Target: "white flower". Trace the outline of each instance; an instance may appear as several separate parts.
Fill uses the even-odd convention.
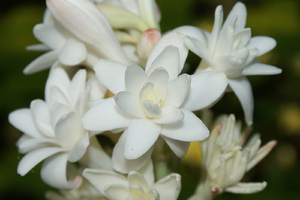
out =
[[[109,200],[102,195],[95,187],[91,185],[88,181],[84,180],[79,188],[72,190],[62,190],[58,192],[50,191],[46,192],[45,196],[47,200]]]
[[[71,33],[84,43],[88,45],[96,52],[98,57],[102,57],[110,59],[121,62],[127,62],[127,59],[110,25],[107,20],[95,4],[88,0],[47,0],[47,6],[50,11],[58,22]]]
[[[83,125],[86,129],[94,131],[101,131],[117,129],[126,129],[115,148],[120,150],[114,150],[113,159],[123,154],[127,160],[133,160],[141,158],[139,168],[150,154],[151,149],[158,138],[161,135],[178,157],[182,157],[188,149],[189,142],[202,140],[206,138],[209,132],[201,120],[190,111],[184,107],[199,107],[214,102],[216,96],[217,96],[225,90],[225,86],[221,92],[218,88],[218,79],[224,79],[223,75],[215,77],[215,79],[197,78],[195,82],[193,76],[191,77],[185,74],[178,76],[182,69],[187,52],[183,47],[183,39],[181,44],[178,39],[177,33],[170,33],[161,40],[153,50],[147,62],[145,71],[134,63],[128,66],[118,63],[106,60],[100,60],[95,67],[96,75],[103,84],[107,86],[109,90],[116,94],[114,98],[106,99],[90,109],[85,115],[83,119]],[[190,88],[204,95],[203,101],[199,101],[194,93]],[[126,172],[125,168],[115,166],[120,164],[120,162],[115,162],[114,167],[119,171]],[[174,40],[177,47],[171,46],[164,47]],[[123,160],[118,157],[118,161]],[[212,91],[207,92],[208,88]],[[198,106],[189,106],[194,104]]]
[[[154,182],[154,177],[152,164],[148,160],[148,163],[139,171],[132,171],[126,176],[110,171],[105,170],[89,169],[85,169],[83,173],[84,177],[109,199],[114,200],[140,199],[147,200],[176,200],[179,194],[181,187],[181,182],[180,184],[181,176],[178,174],[171,174],[162,179],[157,182]]]
[[[224,73],[227,77],[229,86],[237,96],[244,110],[246,121],[248,125],[252,124],[253,112],[253,96],[251,86],[246,77],[248,75],[268,75],[281,73],[281,69],[270,65],[263,64],[258,62],[257,57],[271,50],[276,46],[276,42],[273,38],[262,36],[251,37],[251,31],[249,28],[245,28],[247,11],[245,6],[242,2],[237,2],[229,14],[223,25],[223,13],[222,6],[218,6],[215,12],[215,20],[212,32],[211,34],[205,31],[200,30],[194,27],[184,26],[174,30],[177,31],[186,35],[187,35],[186,44],[190,50],[202,58],[202,61],[200,65],[200,70],[206,69]]]
[[[35,100],[31,102],[30,109],[19,109],[9,114],[9,122],[18,129],[24,133],[17,143],[20,152],[26,154],[21,160],[18,166],[18,173],[22,176],[26,174],[36,165],[43,160],[45,160],[41,170],[41,176],[44,181],[53,187],[61,189],[69,189],[77,187],[81,184],[82,177],[78,176],[73,180],[67,181],[67,162],[77,162],[84,155],[89,144],[89,135],[88,131],[84,130],[81,125],[81,118],[87,107],[86,105],[89,97],[89,90],[86,86],[86,70],[79,70],[75,75],[71,81],[64,70],[60,68],[55,68],[49,76],[47,83],[45,95],[47,101],[39,100]]]
[[[86,60],[90,52],[88,52],[87,47],[66,30],[54,20],[52,16],[48,10],[46,10],[44,17],[43,23],[38,24],[34,27],[33,32],[35,36],[43,44],[32,45],[27,47],[27,50],[38,51],[49,51],[33,61],[24,69],[23,73],[29,74],[37,72],[48,68],[58,60],[62,64],[68,66],[74,66],[79,64]]]
[[[246,183],[240,182],[246,172],[250,170],[270,152],[276,144],[276,141],[271,141],[262,147],[260,147],[261,141],[258,135],[254,135],[246,145],[244,145],[249,132],[245,132],[241,135],[241,124],[235,122],[235,118],[234,115],[220,117],[217,121],[217,124],[208,139],[202,142],[202,179],[195,195],[190,200],[202,199],[204,196],[209,197],[217,196],[223,192],[242,193],[246,194],[258,192],[262,190],[266,187],[266,182],[258,183]]]

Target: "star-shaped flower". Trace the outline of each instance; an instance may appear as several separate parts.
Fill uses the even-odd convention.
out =
[[[281,73],[281,69],[274,66],[262,64],[255,58],[271,50],[276,46],[276,42],[273,38],[262,36],[251,37],[251,32],[250,28],[245,28],[247,11],[245,5],[240,2],[236,3],[223,24],[223,11],[222,6],[217,6],[215,13],[215,20],[212,32],[210,33],[191,26],[186,26],[180,27],[174,30],[186,35],[187,35],[185,40],[186,44],[190,50],[202,58],[199,71],[206,70],[211,70],[216,72],[220,72],[225,74],[228,80],[229,87],[237,96],[244,110],[246,121],[248,125],[252,125],[253,111],[253,96],[251,86],[246,76],[249,75],[264,75],[277,74]]]

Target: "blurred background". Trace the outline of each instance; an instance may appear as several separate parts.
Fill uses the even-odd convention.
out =
[[[274,139],[278,141],[278,145],[274,149],[267,157],[246,175],[245,181],[267,181],[269,186],[263,191],[256,194],[246,195],[224,194],[216,199],[220,200],[235,199],[239,200],[262,199],[267,200],[300,199],[300,186],[299,182],[300,174],[299,160],[300,146],[300,39],[300,2],[296,0],[250,0],[244,1],[248,10],[247,27],[251,27],[253,36],[258,35],[265,35],[277,39],[277,47],[271,52],[259,58],[262,62],[280,67],[283,71],[281,75],[267,76],[257,76],[249,78],[253,88],[255,103],[253,133],[260,133],[263,144]],[[25,75],[21,72],[29,62],[41,54],[36,52],[26,52],[25,47],[29,45],[38,43],[31,32],[34,25],[41,22],[45,8],[45,1],[39,0],[12,0],[2,2],[0,17],[0,90],[1,94],[0,103],[0,199],[44,199],[44,194],[49,188],[40,180],[39,171],[39,166],[23,177],[19,176],[16,172],[17,166],[22,155],[18,154],[15,144],[21,133],[10,125],[7,120],[8,114],[15,109],[29,107],[31,101],[38,98],[43,99],[43,92],[48,70],[31,75]],[[214,11],[217,5],[222,4],[226,16],[236,1],[230,0],[223,1],[218,0],[156,0],[162,12],[161,25],[163,32],[184,25],[193,25],[211,31],[214,17]],[[198,180],[188,172],[200,173],[196,163],[191,163],[183,162],[181,169],[183,191],[179,199],[186,199],[195,189]],[[238,119],[243,119],[243,114],[239,103],[234,95],[226,94],[222,100],[213,107],[213,112],[217,114],[222,113],[234,113]],[[195,58],[191,57],[192,65]]]

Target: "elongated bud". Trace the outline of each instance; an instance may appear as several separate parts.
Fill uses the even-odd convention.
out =
[[[153,48],[157,43],[160,40],[161,36],[160,32],[156,29],[153,28],[145,30],[141,36],[137,46],[137,53],[140,58],[146,60],[148,57]]]
[[[128,62],[117,39],[115,36],[113,31],[104,15],[101,12],[91,1],[83,0],[47,0],[47,6],[53,15],[66,29],[77,37],[84,42],[90,45],[103,57],[111,59],[115,61],[124,62]]]

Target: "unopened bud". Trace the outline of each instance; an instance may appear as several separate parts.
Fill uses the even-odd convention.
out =
[[[141,36],[137,46],[137,53],[140,58],[146,60],[148,57],[153,48],[159,40],[160,40],[161,36],[160,32],[157,29],[151,28],[143,32],[143,33]]]

